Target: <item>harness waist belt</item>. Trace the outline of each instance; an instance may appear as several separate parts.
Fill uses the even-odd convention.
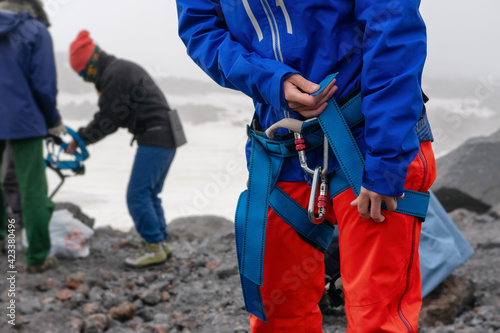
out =
[[[421,220],[425,220],[429,203],[430,197],[429,193],[425,193],[404,189],[404,198],[397,201],[397,207],[396,212],[417,217]],[[350,185],[340,167],[338,167],[329,179],[329,183],[330,199],[332,199],[339,194],[348,189]],[[384,203],[381,208],[387,209]]]
[[[254,136],[257,141],[267,150],[269,154],[278,155],[285,157],[290,157],[297,156],[297,152],[295,148],[294,138],[284,139],[279,138],[279,136],[272,139],[268,138],[264,135],[258,134],[256,130],[254,120],[253,128],[247,125],[247,133],[248,137]],[[358,94],[339,108],[340,109],[347,125],[351,129],[363,123],[364,117],[361,111],[361,95]],[[323,138],[324,132],[316,119],[311,121],[306,121],[303,126],[302,131],[305,137],[306,143],[306,152],[314,150],[324,144]],[[425,113],[424,116],[418,121],[414,127],[418,138],[420,142],[434,140],[428,118]]]

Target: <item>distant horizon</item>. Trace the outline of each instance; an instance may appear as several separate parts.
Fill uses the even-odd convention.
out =
[[[188,76],[181,74],[166,71],[156,70],[147,64],[142,63],[129,58],[124,57],[111,53],[107,53],[118,58],[135,62],[143,67],[147,70],[154,69],[150,74],[153,78],[171,78],[204,82],[205,83],[212,83],[216,84],[209,76],[204,73],[201,75]],[[424,66],[423,79],[425,85],[425,79],[429,79],[435,81],[447,82],[450,81],[455,82],[459,79],[466,79],[470,82],[471,78],[475,80],[482,76],[474,75],[466,75],[466,73],[458,72],[443,75],[427,70]],[[65,63],[69,65],[69,51],[56,50],[55,53],[56,57],[63,56]],[[495,75],[495,82],[500,82],[500,74]],[[500,64],[500,58],[499,60],[499,66]]]

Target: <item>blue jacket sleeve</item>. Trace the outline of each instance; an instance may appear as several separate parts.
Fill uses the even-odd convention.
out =
[[[30,82],[31,88],[38,106],[44,117],[48,128],[55,126],[62,120],[56,107],[57,87],[57,79],[55,62],[53,50],[52,40],[48,31],[41,23],[39,32],[34,44],[30,74]]]
[[[421,77],[426,56],[426,28],[419,12],[420,0],[395,1],[379,0],[357,0],[355,10],[357,18],[364,28],[364,34],[362,46],[363,58],[363,67],[361,76],[362,110],[365,117],[365,136],[368,148],[363,179],[363,187],[383,195],[394,196],[402,195],[408,167],[418,153],[419,143],[414,127],[422,113],[423,105],[421,90]]]
[[[277,111],[284,107],[281,100],[282,84],[285,77],[297,72],[288,66],[276,60],[263,58],[258,54],[247,49],[240,43],[233,39],[224,19],[219,1],[177,0],[177,5],[179,21],[179,34],[187,48],[188,55],[215,81],[221,86],[239,90],[258,102],[272,105]]]

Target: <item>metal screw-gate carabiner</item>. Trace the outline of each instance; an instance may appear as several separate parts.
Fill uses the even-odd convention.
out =
[[[314,170],[310,169],[307,163],[307,159],[305,151],[306,148],[305,141],[301,133],[294,132],[295,142],[300,162],[301,167],[306,173],[310,175],[314,175]],[[328,141],[325,135],[324,138],[324,154],[323,165],[321,173],[321,176],[325,176],[328,171],[329,154],[328,149]]]
[[[310,169],[307,163],[307,158],[305,152],[306,147],[304,138],[301,133],[294,132],[296,148],[298,153],[301,166],[305,173],[313,176],[311,191],[308,208],[308,217],[311,222],[317,224],[322,223],[324,220],[326,212],[327,196],[327,186],[326,175],[328,171],[329,156],[328,147],[328,142],[326,136],[324,138],[324,155],[323,166],[316,166],[315,170]],[[320,190],[320,194],[318,198],[318,215],[314,215],[314,210],[317,190],[320,177],[321,179]]]
[[[306,146],[304,138],[301,132],[304,121],[291,118],[285,118],[269,127],[265,132],[266,136],[271,139],[273,138],[276,131],[280,128],[285,128],[294,132],[295,142],[295,146],[298,153],[300,164],[305,173],[313,176],[311,192],[308,208],[308,217],[311,223],[319,224],[323,222],[326,214],[327,196],[327,182],[326,175],[328,171],[329,163],[329,147],[327,138],[324,135],[324,142],[323,149],[324,151],[323,166],[317,166],[313,171],[308,165],[305,150],[306,150]],[[318,213],[316,217],[314,212],[316,195],[319,182],[320,194],[318,198]],[[312,118],[305,121],[311,121],[316,118]]]
[[[322,223],[324,220],[326,212],[327,198],[326,194],[327,188],[326,175],[321,175],[323,167],[317,166],[315,169],[312,182],[311,192],[309,200],[308,211],[308,217],[311,222],[317,224]],[[314,212],[316,196],[319,180],[321,178],[320,190],[320,194],[318,198],[318,213],[317,216]]]

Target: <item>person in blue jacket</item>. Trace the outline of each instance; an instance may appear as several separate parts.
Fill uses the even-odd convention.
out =
[[[47,134],[60,135],[66,132],[56,106],[57,84],[55,63],[51,38],[47,28],[49,24],[41,2],[37,0],[29,1],[0,1],[0,160],[7,141],[9,141],[13,152],[15,168],[21,196],[22,216],[29,244],[25,255],[28,273],[37,273],[56,266],[55,260],[47,256],[51,246],[48,228],[54,205],[47,195],[47,184],[43,154],[43,139]],[[6,220],[5,204],[0,183],[0,217],[1,221],[0,238],[5,239],[8,253],[12,254],[13,247],[12,238],[6,238],[6,222],[8,226],[8,234],[13,234],[15,227],[15,220]]]
[[[345,306],[349,332],[417,332],[421,297],[418,251],[420,223],[415,217],[394,212],[405,188],[425,193],[435,179],[435,163],[430,140],[421,142],[414,127],[425,115],[421,90],[421,77],[426,56],[426,28],[419,11],[420,0],[399,1],[375,0],[308,1],[264,0],[220,1],[177,0],[180,36],[187,47],[188,54],[212,79],[222,86],[243,92],[254,100],[256,123],[264,130],[283,118],[308,119],[320,115],[332,96],[340,105],[360,92],[364,122],[351,130],[365,160],[361,191],[358,198],[350,188],[339,194],[330,202],[340,231],[341,272],[346,301]],[[251,332],[321,332],[321,315],[317,305],[323,293],[324,279],[323,255],[299,237],[273,210],[269,208],[266,232],[263,283],[260,289],[266,310],[267,323],[251,314]],[[283,164],[277,185],[298,203],[307,208],[309,191],[298,158],[286,158]],[[322,148],[308,153],[309,166],[322,165]],[[320,93],[312,96],[321,87],[317,84],[330,74],[339,72],[337,78]],[[331,153],[329,171],[338,165]],[[384,202],[389,210],[382,213],[380,207]]]

